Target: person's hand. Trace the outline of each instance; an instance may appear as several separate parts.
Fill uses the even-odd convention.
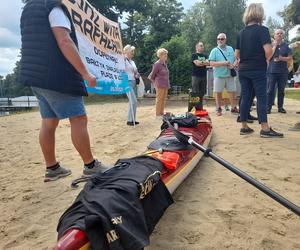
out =
[[[230,62],[229,61],[225,61],[224,64],[224,66],[229,66],[230,64]]]
[[[281,62],[280,57],[274,57],[274,62],[280,62],[280,60]]]
[[[88,83],[89,87],[95,87],[97,83],[96,77],[92,74],[91,73],[87,73],[84,77],[83,75],[84,81],[85,79]]]
[[[233,65],[234,68],[237,69],[239,68],[240,64],[240,60],[238,59],[236,59]]]
[[[284,61],[283,56],[279,56],[278,59],[279,63],[281,61]]]

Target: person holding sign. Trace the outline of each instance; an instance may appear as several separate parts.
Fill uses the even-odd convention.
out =
[[[135,47],[130,45],[126,45],[123,49],[125,58],[125,71],[128,75],[128,79],[129,83],[131,89],[130,90],[127,94],[129,101],[128,114],[127,125],[132,126],[139,124],[140,123],[136,121],[137,98],[136,97],[137,87],[138,83],[139,85],[139,80],[140,76],[137,69],[135,62],[132,59],[134,55]]]
[[[153,82],[156,92],[156,117],[161,118],[164,114],[165,105],[168,93],[168,89],[170,88],[169,75],[169,71],[166,63],[167,61],[168,56],[168,52],[165,48],[161,48],[157,50],[157,56],[159,60],[153,64],[152,70],[149,76],[147,77]]]
[[[64,168],[57,160],[55,154],[55,132],[60,120],[68,118],[71,125],[71,136],[73,144],[80,155],[84,163],[83,175],[88,176],[104,169],[103,165],[92,155],[87,125],[88,121],[82,97],[87,95],[86,87],[83,82],[83,79],[87,81],[90,87],[96,87],[96,77],[89,72],[82,61],[79,54],[77,46],[77,40],[73,23],[72,23],[68,12],[60,1],[31,0],[27,0],[23,9],[21,20],[21,28],[22,42],[19,81],[24,85],[31,87],[39,102],[40,112],[42,121],[39,138],[41,148],[44,156],[46,167],[44,182],[53,181],[71,174],[71,170]]]

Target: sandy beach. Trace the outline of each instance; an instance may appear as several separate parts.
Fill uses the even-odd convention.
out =
[[[300,249],[300,218],[265,195],[209,158],[202,158],[198,166],[177,190],[174,195],[175,202],[166,212],[151,236],[151,243],[146,250],[187,249],[280,249],[285,250]],[[61,122],[57,131],[57,157],[62,164],[72,169],[72,176],[50,183],[43,183],[44,164],[38,141],[40,122],[39,112],[31,112],[0,118],[0,249],[51,249],[56,243],[56,227],[60,216],[73,201],[81,189],[73,190],[69,186],[73,179],[80,176],[82,171],[82,163],[71,142],[69,124],[67,120]],[[268,117],[272,127],[285,134],[284,139],[264,139],[259,137],[260,126],[256,123],[250,126],[256,131],[253,135],[239,136],[240,124],[236,123],[236,116],[226,112],[222,117],[216,117],[213,106],[206,107],[210,113],[213,123],[213,133],[211,145],[214,152],[300,206],[300,132],[287,131],[296,122],[300,122],[300,116],[295,113],[300,107],[300,101],[286,100],[287,114],[280,114],[275,111]],[[161,122],[155,119],[154,99],[140,101],[136,116],[141,124],[134,128],[126,125],[127,111],[127,102],[88,105],[89,126],[92,148],[95,156],[106,164],[111,165],[119,159],[137,155],[145,151],[148,144],[158,136]],[[177,113],[186,112],[187,102],[169,101],[166,111]]]

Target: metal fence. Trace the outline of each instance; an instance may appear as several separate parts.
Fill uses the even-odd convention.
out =
[[[34,107],[38,107],[38,101],[35,96],[22,96],[24,97],[8,98],[0,98],[0,115],[6,115],[10,113],[8,112],[13,112],[25,110],[29,110],[33,108]]]

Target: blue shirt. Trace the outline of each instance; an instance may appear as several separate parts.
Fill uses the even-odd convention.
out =
[[[209,61],[219,62],[226,61],[224,57],[225,56],[230,63],[233,64],[234,62],[234,51],[232,47],[230,46],[226,46],[226,49],[222,49],[224,56],[222,54],[218,47],[214,48],[210,53],[209,57]],[[221,66],[217,67],[213,67],[214,77],[224,78],[225,77],[229,77],[230,75],[230,68],[229,70],[227,66]]]
[[[266,72],[271,73],[288,74],[288,67],[287,62],[283,61],[275,62],[274,59],[275,58],[280,56],[287,57],[291,55],[291,50],[288,45],[288,44],[284,42],[277,46],[272,58],[271,59],[268,67],[268,71]]]

